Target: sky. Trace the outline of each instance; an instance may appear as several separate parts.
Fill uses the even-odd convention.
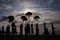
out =
[[[20,14],[25,13],[29,11],[34,12],[36,14],[42,14],[40,15],[42,19],[52,19],[56,20],[54,19],[59,20],[60,18],[59,19],[60,15],[60,1],[58,0],[0,0],[0,17],[7,16],[7,15],[11,15],[15,16]]]
[[[0,0],[0,25],[3,23],[7,22],[4,20],[5,16],[13,15],[17,21],[20,21],[22,19],[19,19],[21,14],[24,14],[28,12],[29,11],[33,13],[33,15],[39,15],[40,17],[40,21],[39,19],[40,23],[43,22],[48,22],[52,21],[55,22],[59,22],[60,24],[60,0]],[[33,17],[35,16],[31,16],[32,21],[33,19]],[[1,22],[1,20],[2,20],[2,21]]]

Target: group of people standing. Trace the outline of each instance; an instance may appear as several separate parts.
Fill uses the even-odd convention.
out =
[[[14,34],[18,35],[17,34],[17,30],[16,32],[17,28],[16,30],[17,27],[13,21],[11,25],[12,29],[12,32],[10,32],[10,26],[8,24],[6,28],[6,33],[4,30],[4,26],[2,26],[2,31],[1,29],[0,34],[2,33],[2,36],[5,32],[7,36],[8,35],[11,33]],[[24,29],[25,33],[25,35],[34,35],[33,24],[31,24],[27,23]],[[44,25],[44,31],[43,35],[50,35],[48,29],[46,27],[46,23],[42,24]],[[20,31],[19,35],[23,35],[23,26],[24,28],[23,24],[20,24]],[[38,26],[39,28],[38,24],[35,24],[36,28],[36,35],[39,35],[39,29]],[[53,25],[53,23],[51,23],[52,25],[51,24],[52,30],[52,35],[55,35],[55,31]]]
[[[34,35],[33,24],[27,23],[24,29],[25,33],[25,35]],[[16,30],[17,27],[13,21],[14,21],[14,17],[13,16],[9,16],[7,17],[9,20],[9,24],[11,22],[12,32],[11,33],[13,34],[17,34],[17,30],[16,32],[17,28]],[[21,18],[23,21],[23,22],[28,20],[28,18],[26,16],[27,16],[29,16],[30,19],[30,16],[33,14],[31,12],[27,12],[26,14],[27,15],[25,16],[21,16]],[[43,23],[44,27],[44,31],[43,35],[49,35],[48,29],[46,27],[46,23]],[[20,35],[23,35],[23,26],[24,28],[23,24],[20,24]],[[38,23],[35,24],[36,28],[36,35],[39,35],[39,32]],[[55,35],[55,31],[54,28],[53,23],[51,23],[52,33],[52,35]],[[8,25],[6,29],[6,34],[10,34],[10,30],[10,26]],[[5,31],[4,30],[4,26],[2,26],[2,32],[1,30],[0,35],[2,33],[3,35]],[[39,16],[35,16],[34,19],[37,21],[40,17]],[[29,20],[29,21],[30,21],[31,20]]]

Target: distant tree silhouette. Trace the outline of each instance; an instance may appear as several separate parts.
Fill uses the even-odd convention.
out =
[[[33,24],[31,24],[31,34],[34,34],[33,28]]]
[[[23,33],[23,24],[21,24],[20,27],[20,35],[24,34]]]
[[[12,25],[12,34],[17,34],[16,30],[16,26],[14,22],[13,21],[11,27]]]
[[[6,29],[6,35],[10,34],[10,26],[8,25]]]
[[[30,26],[28,22],[27,25],[25,27],[25,35],[31,34],[30,33]]]
[[[4,30],[4,26],[2,26],[2,34],[3,36],[5,31]]]
[[[54,28],[53,23],[51,23],[52,31],[52,35],[56,35],[55,32]]]
[[[47,28],[46,27],[46,23],[44,23],[44,34],[43,35],[47,36],[49,33]]]

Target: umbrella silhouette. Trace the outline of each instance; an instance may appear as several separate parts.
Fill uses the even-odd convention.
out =
[[[39,16],[35,16],[34,19],[39,19],[40,17]]]
[[[9,22],[11,22],[15,19],[14,18],[13,16],[8,16]]]
[[[40,17],[39,16],[35,16],[34,19],[37,21]]]
[[[30,16],[33,14],[30,12],[28,12],[27,11],[26,16],[28,16],[28,19],[30,23]]]
[[[24,21],[29,20],[25,17],[27,16],[21,16],[21,19]]]
[[[27,12],[26,15],[27,16],[31,16],[33,14],[31,12]]]

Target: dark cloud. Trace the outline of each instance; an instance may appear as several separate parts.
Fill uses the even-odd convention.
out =
[[[7,4],[8,4],[12,5],[14,10],[21,10],[27,8],[51,8],[53,10],[60,10],[60,1],[56,0],[1,0],[1,3]],[[4,3],[4,2],[5,2],[6,3]]]
[[[58,24],[60,24],[60,21],[53,21],[53,23]]]
[[[4,4],[0,5],[0,10],[3,9],[3,10],[6,9],[11,9],[12,7],[12,6],[7,4]]]
[[[0,20],[0,22],[4,21],[8,19],[7,16],[3,16]]]

